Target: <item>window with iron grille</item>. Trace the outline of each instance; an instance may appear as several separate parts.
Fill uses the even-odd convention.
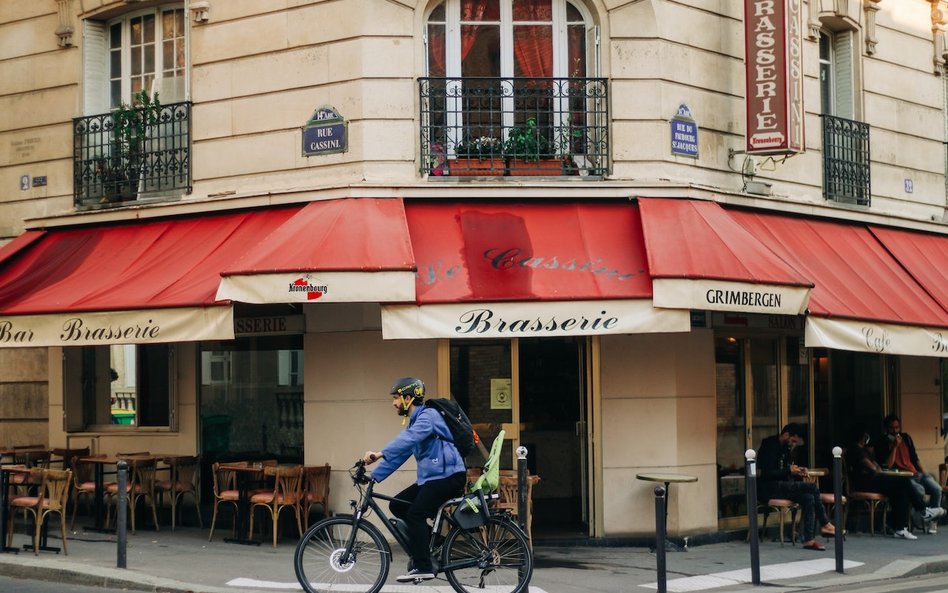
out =
[[[608,101],[606,80],[594,77],[598,74],[599,32],[581,6],[568,0],[446,0],[434,8],[426,21],[427,77],[420,79],[422,173],[432,175],[604,175],[608,169]]]
[[[870,131],[869,125],[855,120],[854,34],[851,30],[832,33],[821,32],[819,42],[823,170],[823,186],[826,199],[842,203],[869,206],[871,189],[869,139]]]
[[[190,104],[188,100],[187,22],[181,2],[127,13],[108,21],[85,20],[83,24],[84,117],[74,119],[74,199],[77,208],[114,204],[149,197],[175,196],[190,190]],[[131,134],[127,129],[129,120],[143,122]]]

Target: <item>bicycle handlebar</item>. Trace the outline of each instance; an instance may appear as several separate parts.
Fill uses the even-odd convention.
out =
[[[355,484],[363,485],[368,484],[373,481],[371,474],[367,474],[365,462],[360,458],[353,466],[350,472],[352,479]]]

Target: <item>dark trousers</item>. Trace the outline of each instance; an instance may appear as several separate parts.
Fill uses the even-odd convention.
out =
[[[394,497],[410,502],[390,502],[390,509],[393,515],[402,519],[406,522],[410,546],[410,553],[415,569],[430,571],[432,567],[429,552],[430,528],[426,520],[435,516],[440,506],[447,500],[461,495],[466,481],[466,473],[461,472],[445,478],[429,481],[421,485],[413,484]]]
[[[888,515],[889,526],[895,531],[909,526],[909,513],[913,509],[922,514],[925,510],[924,498],[913,487],[910,479],[903,477],[880,475],[860,479],[857,485],[859,490],[879,493],[885,495],[889,500],[891,511]]]
[[[767,483],[761,490],[759,498],[761,502],[765,503],[772,498],[787,499],[800,505],[802,513],[802,537],[804,542],[814,539],[816,534],[816,524],[818,519],[820,527],[829,523],[829,519],[821,502],[819,489],[815,484],[801,481],[780,481]]]

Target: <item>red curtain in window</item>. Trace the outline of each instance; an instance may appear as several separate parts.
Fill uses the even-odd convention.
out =
[[[514,26],[514,50],[518,75],[532,78],[545,77],[552,77],[553,73],[552,57],[553,57],[552,26],[536,25]]]
[[[436,24],[428,26],[429,58],[429,69],[428,76],[433,77],[442,77],[446,76],[445,55],[445,26],[440,24]]]

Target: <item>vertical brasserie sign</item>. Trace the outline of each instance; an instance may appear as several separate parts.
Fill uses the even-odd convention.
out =
[[[746,79],[747,153],[774,154],[802,152],[804,148],[804,131],[801,14],[801,0],[745,0]]]

